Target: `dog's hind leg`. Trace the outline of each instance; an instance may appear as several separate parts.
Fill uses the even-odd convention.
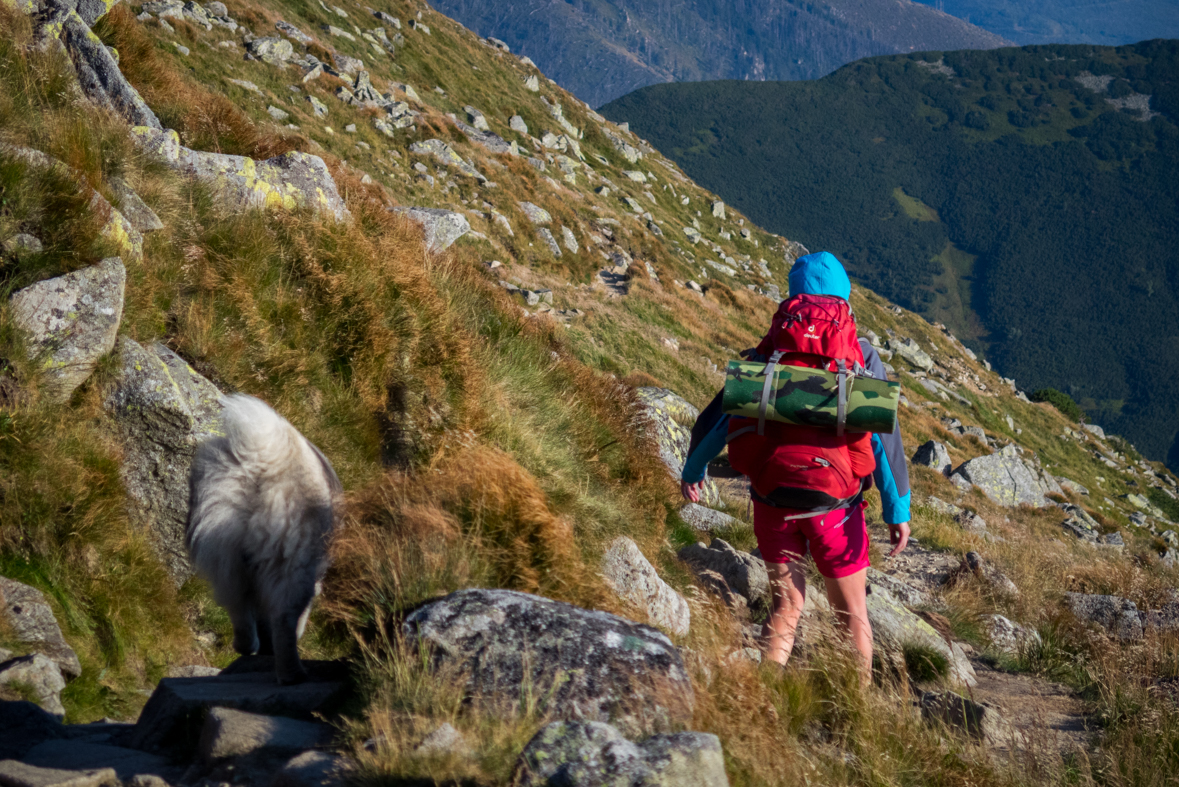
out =
[[[225,605],[233,626],[234,635],[233,647],[236,652],[242,655],[251,655],[259,651],[259,642],[257,621],[253,605],[244,600],[231,605]]]
[[[271,626],[274,648],[276,675],[280,685],[288,685],[303,682],[309,677],[301,662],[298,652],[298,642],[302,626],[314,595],[313,588],[308,588],[306,592],[298,594],[298,598],[292,598],[271,617]]]

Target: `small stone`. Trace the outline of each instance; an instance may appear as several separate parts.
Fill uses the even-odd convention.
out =
[[[281,66],[295,55],[290,41],[282,38],[272,36],[256,38],[247,44],[247,51],[254,57],[270,65]]]
[[[432,755],[463,751],[467,749],[468,745],[463,735],[449,723],[444,723],[424,738],[413,752],[419,755]]]
[[[354,768],[354,764],[346,758],[321,751],[307,751],[291,759],[274,776],[269,787],[343,787],[347,782],[348,775]]]
[[[536,225],[544,225],[550,223],[552,219],[551,214],[546,210],[530,202],[522,201],[517,203],[521,209],[529,220]]]
[[[49,713],[63,717],[65,710],[60,698],[60,692],[65,688],[66,684],[58,665],[44,654],[36,653],[32,655],[12,659],[0,665],[0,685],[17,684],[30,690],[36,702]],[[0,784],[4,783],[0,777]]]
[[[613,543],[603,559],[602,573],[607,582],[619,597],[642,610],[652,624],[659,626],[678,636],[684,636],[688,633],[690,622],[690,612],[686,600],[659,577],[655,569],[646,558],[632,539],[620,535]]]
[[[1017,655],[1033,644],[1038,644],[1041,640],[1040,635],[1035,631],[1014,623],[1002,615],[995,614],[984,616],[980,619],[984,626],[988,638],[991,642],[992,646],[1002,653],[1013,656]]]
[[[529,132],[528,126],[524,120],[520,115],[514,115],[510,118],[509,127],[514,131],[521,134],[527,135]]]
[[[703,289],[700,284],[692,280],[686,282],[686,287],[696,293],[703,294]]]
[[[711,210],[712,216],[724,220],[726,219],[726,213],[724,201],[716,200],[711,203]]]
[[[394,209],[421,225],[425,233],[426,248],[432,252],[439,252],[449,247],[457,240],[471,231],[468,219],[462,213],[433,208],[410,207]]]
[[[539,92],[540,88],[538,77],[535,75],[530,75],[524,80],[525,88],[532,92]]]
[[[287,120],[289,117],[289,113],[277,107],[270,105],[267,109],[267,113],[275,120],[281,122]]]
[[[1110,595],[1088,594],[1069,592],[1065,594],[1065,604],[1079,620],[1095,623],[1122,642],[1131,642],[1140,641],[1143,637],[1143,626],[1142,619],[1135,604],[1126,599]]]
[[[693,529],[700,532],[719,531],[726,531],[741,523],[728,514],[694,503],[686,503],[679,511],[679,516]]]
[[[562,255],[560,248],[550,230],[544,227],[540,227],[537,231],[537,235],[543,243],[549,250],[553,257],[560,258]]]
[[[952,468],[952,462],[947,448],[944,444],[934,441],[928,441],[917,449],[912,459],[914,464],[930,467],[943,475],[948,477]]]
[[[356,133],[357,128],[355,124],[349,124],[344,127],[344,131],[348,133]]]
[[[173,42],[173,45],[176,49],[179,54],[183,56],[189,56],[190,52],[189,48],[180,44]]]
[[[4,250],[11,254],[32,253],[39,253],[43,251],[43,245],[37,238],[29,234],[23,233],[18,233],[5,241],[3,245]]]

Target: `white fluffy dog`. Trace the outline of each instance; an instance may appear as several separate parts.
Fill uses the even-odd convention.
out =
[[[208,440],[198,448],[192,465],[186,544],[197,572],[211,584],[215,600],[227,610],[234,626],[234,648],[239,654],[274,654],[278,683],[289,684],[305,681],[308,676],[298,656],[298,642],[328,563],[328,541],[335,524],[335,499],[341,491],[341,484],[326,457],[283,418],[262,401],[246,395],[232,395],[222,401],[225,436]]]

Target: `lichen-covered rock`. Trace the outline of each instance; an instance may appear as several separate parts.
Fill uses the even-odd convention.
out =
[[[932,359],[912,338],[902,341],[890,340],[888,348],[898,356],[914,367],[926,371],[932,370],[934,364]]]
[[[638,149],[627,142],[619,135],[603,127],[603,131],[616,151],[629,163],[634,164],[643,158],[643,153]]]
[[[1142,618],[1134,602],[1116,596],[1067,592],[1065,596],[1065,603],[1074,616],[1080,620],[1097,624],[1108,633],[1123,642],[1133,642],[1142,640],[1144,630]]]
[[[65,709],[61,702],[60,693],[65,687],[66,683],[58,666],[53,660],[41,653],[36,653],[31,655],[12,659],[0,665],[0,685],[17,684],[31,691],[38,704],[49,713],[59,716],[64,715]]]
[[[683,547],[677,555],[697,572],[710,571],[719,574],[733,591],[743,596],[751,607],[767,608],[770,600],[770,588],[768,575],[764,562],[759,558],[736,549],[723,539],[713,538],[708,546],[701,542]]]
[[[679,516],[691,527],[695,530],[705,532],[716,530],[727,530],[740,523],[734,517],[707,507],[692,503],[686,503],[679,511]]]
[[[548,250],[553,257],[558,258],[562,257],[562,252],[551,231],[545,227],[541,227],[537,229],[537,236]]]
[[[1038,632],[1013,622],[1001,614],[984,615],[980,620],[983,625],[985,632],[993,647],[1000,652],[1012,656],[1017,655],[1028,648],[1041,642],[1041,638]]]
[[[1045,496],[1050,489],[1045,486],[1040,474],[1027,465],[1020,455],[1020,450],[1014,443],[996,453],[976,458],[965,463],[955,471],[954,475],[979,488],[992,500],[1006,506],[1030,505],[1034,507],[1043,507],[1053,504]]]
[[[620,536],[613,543],[603,558],[602,573],[607,582],[619,596],[645,612],[650,622],[682,637],[688,633],[690,622],[690,611],[686,600],[659,577],[655,569],[639,549],[633,540],[625,536]]]
[[[517,203],[531,223],[538,225],[545,225],[551,222],[552,218],[550,213],[546,210],[530,202],[522,201]]]
[[[126,449],[121,474],[137,520],[154,535],[157,552],[178,584],[192,573],[183,541],[188,509],[188,481],[192,458],[199,442],[220,434],[221,392],[173,352],[159,343],[147,349],[125,337],[118,342],[120,371],[103,404],[116,420]]]
[[[695,697],[681,655],[668,638],[655,629],[604,612],[587,610],[536,596],[500,589],[467,589],[420,606],[406,618],[402,630],[407,639],[428,650],[436,664],[448,664],[468,677],[467,690],[473,701],[489,712],[511,716],[525,694],[540,701],[540,712],[552,718],[609,721],[629,731],[662,730],[690,720]]]
[[[246,157],[196,151],[181,146],[176,131],[161,131],[138,127],[133,130],[134,137],[144,149],[162,158],[165,163],[210,186],[228,213],[252,208],[293,210],[306,208],[332,217],[337,221],[348,221],[350,215],[323,160],[316,156],[294,151],[260,162]]]
[[[247,44],[247,51],[255,58],[271,65],[282,66],[294,56],[293,46],[288,40],[275,36],[255,38]]]
[[[133,228],[140,233],[144,233],[162,230],[164,226],[158,217],[122,178],[113,177],[108,180],[110,187],[119,200],[119,211],[128,221]]]
[[[409,148],[410,152],[417,155],[430,156],[441,165],[449,167],[455,167],[461,173],[485,183],[488,179],[464,159],[445,142],[440,139],[430,139],[412,143]]]
[[[461,213],[442,209],[430,208],[409,207],[394,209],[420,225],[424,229],[426,246],[429,251],[438,252],[448,248],[459,238],[471,231],[468,219]]]
[[[943,475],[948,476],[952,468],[952,462],[947,448],[944,444],[931,440],[920,446],[912,457],[913,464],[930,467]]]
[[[81,665],[75,652],[67,643],[51,608],[39,590],[11,579],[0,577],[0,616],[6,629],[12,633],[16,641],[29,650],[44,654],[55,662],[66,677],[75,678],[81,675]]]
[[[42,38],[57,38],[64,44],[74,65],[81,88],[87,97],[97,105],[117,112],[133,125],[162,129],[160,122],[136,90],[123,76],[112,53],[93,32],[77,10],[70,9],[64,4],[56,5],[39,31]]]
[[[973,687],[977,682],[974,670],[964,652],[959,648],[954,648],[927,622],[906,608],[882,587],[874,587],[873,592],[867,596],[868,617],[873,630],[874,645],[882,656],[898,664],[902,662],[902,655],[905,645],[915,645],[930,649],[942,655],[949,665],[949,679]]]
[[[639,426],[653,436],[658,448],[659,456],[675,481],[680,480],[690,444],[691,436],[690,429],[700,412],[687,401],[668,389],[648,387],[636,389],[636,395],[642,407]],[[706,477],[701,496],[701,502],[710,506],[718,505],[720,501],[719,491],[714,482]]]
[[[91,375],[98,360],[113,349],[122,316],[126,273],[121,260],[115,256],[90,267],[32,285],[12,295],[11,304],[15,324],[29,334],[29,352],[34,357],[45,355],[45,370],[48,386],[54,398],[62,402]]]
[[[715,735],[691,732],[653,736],[637,744],[628,740],[615,728],[607,724],[591,722],[554,722],[541,729],[526,746],[518,759],[514,783],[520,787],[555,787],[559,785],[583,787],[728,787],[723,752],[719,739]]]

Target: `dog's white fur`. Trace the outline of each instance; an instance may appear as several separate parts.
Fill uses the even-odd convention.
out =
[[[325,456],[272,408],[252,396],[236,395],[225,397],[223,415],[225,435],[205,442],[198,449],[192,466],[186,544],[197,572],[211,584],[215,600],[228,611],[234,627],[234,649],[243,654],[273,652],[279,683],[295,683],[307,678],[296,647],[328,563],[328,541],[335,524],[336,499],[342,487]]]

